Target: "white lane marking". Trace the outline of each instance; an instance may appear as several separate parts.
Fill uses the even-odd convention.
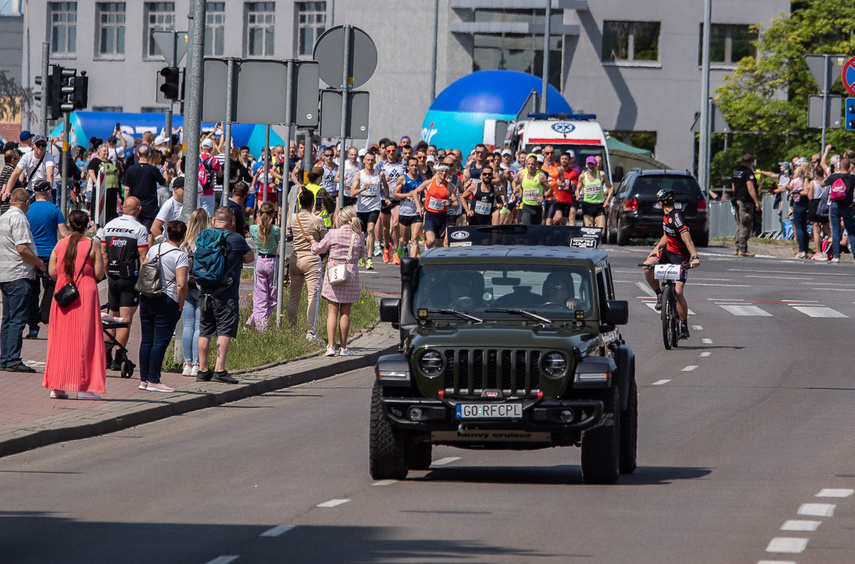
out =
[[[742,302],[746,301],[744,299],[734,298],[707,298],[707,301],[712,301],[716,302],[720,301],[725,302]]]
[[[855,292],[855,289],[849,288],[842,288],[834,287],[820,286],[812,285],[813,288],[817,290],[826,291],[850,292]]]
[[[794,531],[816,531],[821,524],[821,521],[801,520],[788,520],[782,525],[781,530]]]
[[[349,502],[349,499],[332,499],[332,500],[319,504],[315,507],[322,508],[330,508],[338,506]]]
[[[774,279],[779,280],[805,280],[805,276],[774,276]],[[767,279],[771,276],[752,275],[745,275],[744,278],[754,278]]]
[[[855,491],[855,490],[851,489],[823,489],[814,497],[828,497],[843,498],[851,496]]]
[[[819,302],[815,300],[780,300],[783,302],[789,304],[787,305],[798,304],[815,304]]]
[[[398,480],[390,479],[388,480],[383,480],[373,483],[372,486],[376,486],[381,487],[388,486],[397,483]]]
[[[655,298],[656,296],[655,292],[648,284],[641,282],[635,282],[636,286],[644,293],[649,296]]]
[[[659,313],[655,308],[655,301],[646,301],[642,303],[644,303],[652,310],[657,312],[655,313]],[[696,315],[695,312],[690,309],[688,309],[687,314],[690,315]]]
[[[707,338],[703,338],[705,339],[702,339],[702,343],[705,344],[713,344],[713,343],[712,339]]]
[[[692,329],[698,331],[703,330],[703,327],[699,325],[694,325],[693,324]]]
[[[240,558],[240,555],[228,555],[226,556],[220,556],[208,562],[207,564],[228,564]]]
[[[798,564],[794,561],[785,561],[773,560],[775,561],[769,560],[762,560],[757,562],[757,564]]]
[[[446,457],[448,458],[443,458],[439,460],[435,461],[432,462],[432,466],[442,466],[450,464],[456,461],[461,459],[461,457]]]
[[[794,309],[814,318],[847,318],[849,317],[831,308],[820,306],[812,306],[808,307],[804,306],[792,306]]]
[[[707,351],[708,352],[704,352],[700,353],[700,357],[702,358],[706,358],[710,356],[711,356],[712,353]]]
[[[802,504],[797,513],[800,515],[822,517],[832,517],[836,506],[835,504]]]
[[[693,286],[704,286],[717,287],[721,287],[721,284],[719,283],[714,284],[700,283],[694,281],[690,284]],[[744,288],[751,287],[750,285],[736,284],[728,284],[728,288],[736,288],[740,287]]]
[[[287,532],[296,528],[296,525],[281,525],[272,528],[264,532],[259,535],[261,537],[278,537]]]
[[[696,365],[690,365],[685,367],[681,370],[684,372],[689,372],[693,371],[699,367]]]
[[[652,385],[657,386],[666,384],[670,382],[672,380],[668,379],[664,379],[660,380],[657,380],[659,381],[653,383]]]
[[[805,550],[809,539],[803,538],[796,538],[778,537],[772,539],[766,549],[766,552],[779,553],[800,553]]]
[[[723,309],[736,316],[772,316],[768,312],[756,306],[750,305],[725,305],[717,304]]]

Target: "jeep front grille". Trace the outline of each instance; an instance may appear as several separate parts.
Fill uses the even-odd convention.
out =
[[[540,385],[540,372],[539,367],[540,351],[503,349],[446,349],[444,353],[446,361],[446,368],[444,378],[446,393],[457,395],[479,395],[483,389],[501,389],[506,394],[518,396],[523,395],[536,395]]]

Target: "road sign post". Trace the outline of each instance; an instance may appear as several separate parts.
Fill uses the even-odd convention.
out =
[[[826,128],[828,127],[829,109],[829,105],[828,96],[832,86],[843,70],[846,57],[842,55],[824,54],[809,54],[804,57],[808,67],[820,88],[823,99],[822,104],[822,128],[820,154],[823,150],[826,143]]]

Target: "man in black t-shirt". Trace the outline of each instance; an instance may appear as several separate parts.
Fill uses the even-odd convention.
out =
[[[246,231],[246,220],[244,212],[244,207],[249,188],[247,184],[239,181],[234,187],[232,191],[231,196],[227,201],[227,205],[233,212],[235,219],[235,232],[245,238],[247,234]]]
[[[838,180],[846,189],[845,195],[842,199],[831,200],[829,204],[829,216],[832,233],[832,247],[833,257],[830,262],[839,262],[840,258],[841,224],[841,220],[849,236],[849,247],[852,252],[855,235],[855,210],[853,210],[853,189],[855,189],[855,177],[851,172],[851,160],[844,158],[839,163],[839,172],[828,176],[824,182],[825,186],[832,187]]]
[[[141,211],[138,219],[146,228],[150,230],[159,210],[157,195],[158,185],[165,185],[166,181],[158,168],[148,163],[150,154],[150,149],[148,145],[140,145],[137,154],[138,163],[133,165],[126,171],[123,184],[125,188],[125,198],[132,196],[140,199]]]
[[[749,253],[747,243],[753,227],[755,209],[760,212],[761,208],[754,173],[751,167],[753,163],[753,157],[749,154],[745,154],[742,159],[741,165],[736,168],[732,177],[732,185],[733,193],[732,197],[737,227],[734,256],[753,257],[754,253]]]

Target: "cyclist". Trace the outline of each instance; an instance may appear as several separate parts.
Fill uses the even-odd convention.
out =
[[[690,269],[699,266],[699,260],[687,225],[681,213],[676,209],[674,193],[671,189],[665,188],[658,191],[657,199],[663,211],[663,235],[644,262],[645,265],[651,265],[644,269],[647,282],[656,294],[656,311],[661,310],[662,293],[659,283],[654,277],[653,265],[660,264],[680,264],[689,263]],[[687,339],[689,335],[687,320],[688,308],[684,293],[684,281],[675,281],[675,287],[677,302],[677,310],[680,320],[680,339]]]

